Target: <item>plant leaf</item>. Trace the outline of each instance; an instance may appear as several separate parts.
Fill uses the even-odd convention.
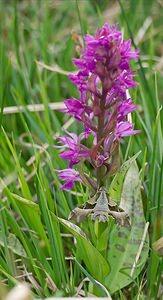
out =
[[[146,261],[148,255],[149,245],[149,241],[147,232],[148,226],[145,222],[142,203],[140,188],[140,184],[138,172],[138,168],[134,162],[130,167],[125,178],[123,187],[121,200],[120,205],[129,215],[131,219],[131,227],[120,227],[115,225],[111,233],[110,240],[108,255],[108,261],[110,265],[111,270],[105,281],[105,284],[111,293],[113,293],[118,290],[131,283],[138,275],[141,271]]]
[[[75,261],[80,268],[81,270],[91,283],[92,282],[97,288],[97,289],[101,291],[104,296],[106,295],[108,300],[112,300],[112,299],[109,293],[103,284],[102,284],[93,278],[87,271],[88,270],[85,270],[81,264],[75,259]]]
[[[25,251],[23,247],[18,239],[14,234],[10,233],[9,234],[7,238],[7,246],[11,251],[17,255],[24,257],[26,257],[27,256]],[[4,244],[2,232],[0,232],[0,245],[3,247],[5,247],[5,244]]]
[[[112,199],[118,203],[120,202],[123,185],[123,181],[124,183],[125,176],[128,170],[133,163],[137,158],[141,152],[140,150],[138,153],[137,153],[132,157],[125,162],[124,162],[120,168],[120,169],[114,177],[111,183],[109,190],[109,195]]]
[[[88,239],[83,231],[76,225],[64,219],[60,218],[57,219],[74,235],[76,239],[78,244],[77,253],[77,257],[82,260],[83,260],[85,264],[88,269],[88,272],[97,280],[102,281],[107,274],[108,274],[110,269],[108,264],[107,262],[100,253],[91,243]]]

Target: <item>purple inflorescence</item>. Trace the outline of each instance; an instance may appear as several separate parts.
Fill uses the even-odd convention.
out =
[[[103,180],[113,167],[111,164],[116,162],[111,159],[114,155],[114,150],[117,154],[117,146],[123,137],[133,135],[141,131],[133,129],[133,124],[127,120],[127,115],[136,109],[136,107],[131,99],[127,97],[127,90],[136,86],[137,84],[133,79],[134,75],[130,68],[129,61],[138,58],[138,50],[131,50],[131,40],[125,41],[117,25],[110,27],[106,23],[102,28],[97,31],[95,36],[89,35],[85,35],[85,46],[79,59],[73,59],[73,62],[79,69],[78,73],[69,75],[70,80],[76,85],[80,93],[80,99],[72,98],[64,101],[66,107],[63,111],[67,112],[83,125],[84,132],[78,136],[73,133],[66,132],[67,136],[57,138],[62,145],[57,147],[66,148],[59,156],[69,161],[69,169],[59,171],[58,177],[66,182],[61,188],[71,189],[74,185],[74,181],[83,181],[85,184],[88,180],[83,180],[84,173],[80,174],[72,168],[76,165],[86,160],[89,161],[96,171],[96,183],[93,185],[98,187],[103,184]],[[87,141],[92,135],[92,142],[91,146]]]

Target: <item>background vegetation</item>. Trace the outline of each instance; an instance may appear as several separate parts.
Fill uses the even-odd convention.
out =
[[[150,223],[149,231],[150,237],[150,248],[148,260],[138,279],[125,289],[117,292],[113,298],[118,299],[162,299],[163,286],[162,277],[163,261],[152,249],[151,244],[163,235],[163,189],[162,185],[163,177],[163,137],[162,133],[163,119],[162,104],[163,46],[161,42],[163,38],[163,1],[149,0],[114,1],[104,0],[53,0],[28,0],[10,1],[0,0],[1,33],[0,38],[0,59],[1,63],[0,80],[1,85],[0,96],[1,111],[0,116],[0,195],[0,276],[1,282],[11,288],[18,280],[30,282],[35,297],[58,295],[74,295],[80,293],[87,294],[89,282],[82,280],[87,276],[86,269],[73,260],[76,250],[74,237],[52,216],[53,212],[60,217],[67,219],[71,209],[77,204],[83,203],[87,198],[86,192],[83,200],[81,185],[77,187],[75,192],[63,192],[59,191],[60,184],[56,176],[54,169],[66,168],[66,164],[58,156],[58,152],[53,147],[55,134],[60,133],[63,127],[78,132],[75,122],[58,111],[64,99],[77,95],[77,91],[68,78],[66,73],[75,69],[71,61],[72,57],[78,56],[77,45],[75,41],[75,32],[82,35],[88,32],[92,33],[105,22],[111,24],[118,22],[124,33],[125,38],[132,38],[135,46],[140,48],[141,60],[133,66],[138,75],[139,85],[131,95],[138,107],[137,111],[133,116],[136,127],[142,130],[142,134],[130,138],[121,146],[122,162],[141,150],[141,154],[137,158],[141,181],[141,188],[145,217]],[[80,227],[89,234],[91,224],[83,223]],[[53,70],[48,70],[44,64],[51,66]],[[34,104],[44,104],[41,108]]]

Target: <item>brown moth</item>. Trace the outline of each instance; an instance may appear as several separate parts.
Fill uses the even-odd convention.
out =
[[[88,216],[91,216],[91,218],[94,222],[96,220],[100,222],[107,222],[109,217],[112,217],[116,222],[117,223],[122,226],[129,226],[130,224],[130,219],[127,213],[121,208],[111,199],[110,199],[105,187],[100,187],[96,194],[85,203],[81,206],[76,208],[71,212],[69,216],[69,220],[74,220],[78,222],[79,223],[85,218]]]

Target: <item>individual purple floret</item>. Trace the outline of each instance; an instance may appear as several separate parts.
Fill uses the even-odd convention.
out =
[[[70,189],[74,187],[74,182],[77,181],[81,181],[79,173],[73,169],[64,169],[62,170],[55,170],[59,173],[58,175],[58,179],[59,177],[62,181],[66,181],[66,183],[60,188],[61,190],[66,189]]]
[[[74,133],[69,133],[68,131],[64,131],[71,137],[64,136],[66,137],[58,137],[59,142],[63,144],[64,145],[56,146],[53,147],[57,148],[67,148],[67,150],[63,151],[60,155],[61,158],[66,159],[70,161],[69,166],[71,168],[80,162],[80,158],[89,158],[90,156],[90,149],[89,149],[85,146],[81,144],[81,140],[86,136],[85,133],[81,134],[78,136]]]
[[[115,134],[116,139],[120,139],[121,137],[133,135],[141,132],[139,131],[141,130],[133,130],[133,125],[129,122],[119,122],[116,127]]]
[[[129,61],[133,59],[137,59],[139,50],[131,50],[131,40],[123,40],[122,34],[118,29],[117,25],[110,27],[106,23],[102,28],[98,29],[94,37],[87,34],[84,38],[86,47],[82,49],[80,58],[73,59],[73,63],[79,69],[78,73],[69,75],[70,80],[74,83],[79,91],[79,99],[75,98],[68,99],[64,101],[66,107],[63,111],[73,116],[79,123],[79,129],[83,123],[83,132],[78,136],[73,133],[65,133],[70,136],[58,137],[58,141],[63,145],[55,146],[64,149],[59,156],[69,161],[69,169],[59,171],[58,177],[66,182],[61,188],[69,189],[74,186],[74,181],[81,181],[85,184],[91,185],[95,189],[105,185],[105,180],[108,175],[112,174],[111,170],[116,170],[116,159],[119,153],[119,144],[123,137],[134,135],[141,131],[135,130],[133,124],[128,121],[127,115],[134,111],[136,107],[131,99],[127,97],[127,90],[136,86],[138,83],[133,80],[135,75],[130,68]],[[80,164],[84,164],[85,160],[91,164],[92,176],[85,175],[84,168],[80,166],[78,174],[73,168]],[[67,177],[68,171],[71,175],[71,180]]]

